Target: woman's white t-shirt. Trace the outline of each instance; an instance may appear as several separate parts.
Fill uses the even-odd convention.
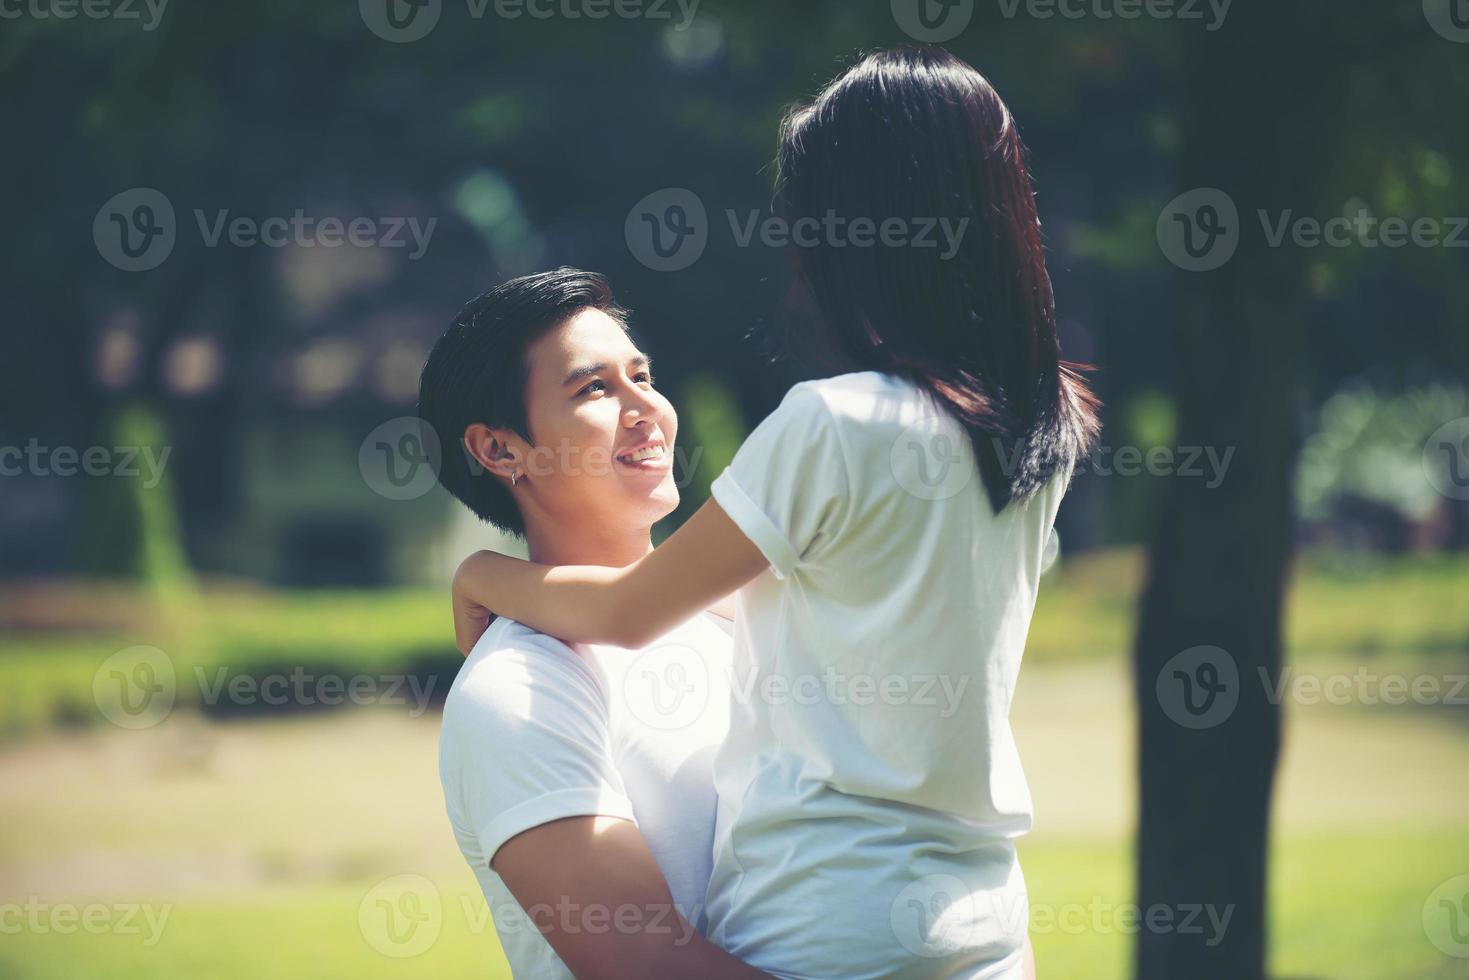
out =
[[[707,907],[711,940],[747,962],[783,977],[1017,977],[1027,925],[1027,896],[1012,842],[1031,826],[1031,800],[1007,719],[1050,534],[1070,473],[1058,473],[1040,493],[993,513],[963,429],[915,385],[883,373],[863,372],[798,384],[747,439],[711,493],[771,564],[738,594],[729,736],[714,760],[719,806]]]

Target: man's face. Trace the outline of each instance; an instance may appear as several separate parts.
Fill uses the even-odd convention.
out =
[[[653,388],[650,364],[617,322],[599,310],[587,308],[545,334],[527,349],[526,402],[531,441],[518,445],[530,497],[543,512],[572,524],[596,521],[594,526],[647,527],[671,512],[680,501],[672,469],[678,417],[669,402]]]

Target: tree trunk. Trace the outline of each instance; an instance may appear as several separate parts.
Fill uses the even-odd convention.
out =
[[[1178,274],[1187,278],[1179,330],[1177,445],[1233,453],[1221,485],[1182,474],[1169,478],[1154,535],[1135,648],[1141,795],[1136,896],[1144,913],[1137,939],[1137,976],[1146,980],[1254,980],[1265,975],[1267,849],[1270,805],[1281,730],[1281,706],[1270,701],[1282,663],[1282,605],[1292,547],[1292,479],[1297,443],[1294,420],[1305,289],[1305,258],[1288,240],[1272,248],[1259,216],[1318,214],[1310,170],[1321,150],[1310,144],[1309,81],[1300,79],[1304,19],[1276,6],[1237,6],[1224,30],[1195,37],[1185,101],[1182,189],[1219,188],[1238,207],[1237,250],[1221,268]]]

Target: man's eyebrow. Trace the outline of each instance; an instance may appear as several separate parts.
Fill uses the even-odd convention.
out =
[[[563,386],[570,384],[609,370],[609,365],[604,362],[573,369],[566,377],[563,382]],[[652,368],[651,358],[644,354],[640,354],[630,359],[629,364],[633,366],[641,366],[651,374]]]

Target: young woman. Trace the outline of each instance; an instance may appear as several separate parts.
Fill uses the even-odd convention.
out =
[[[1061,362],[1034,198],[1014,120],[989,83],[969,65],[936,48],[873,53],[787,117],[779,149],[779,199],[787,220],[817,229],[866,218],[877,231],[866,244],[818,235],[799,249],[800,268],[821,315],[808,337],[837,358],[837,374],[795,386],[712,485],[712,498],[658,549],[625,567],[547,566],[481,552],[464,561],[454,583],[456,634],[465,649],[493,612],[571,642],[604,642],[635,648],[734,591],[737,611],[730,732],[714,763],[719,805],[707,909],[712,941],[757,968],[785,977],[1019,977],[1024,959],[1027,898],[1013,843],[1032,824],[1029,796],[1007,718],[1052,524],[1075,463],[1096,436],[1096,403],[1073,366]],[[921,230],[942,221],[962,230],[955,249],[926,248]],[[652,443],[619,466],[666,466]]]

